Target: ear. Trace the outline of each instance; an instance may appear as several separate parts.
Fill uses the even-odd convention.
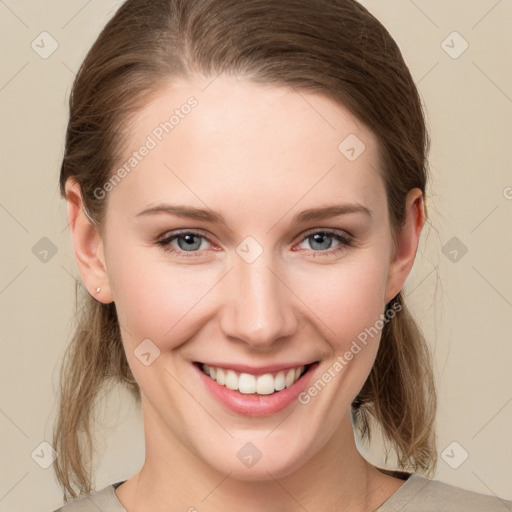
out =
[[[404,224],[401,229],[397,232],[397,240],[396,245],[389,268],[388,278],[386,286],[386,294],[385,301],[386,305],[390,301],[401,291],[412,268],[415,258],[421,233],[424,225],[425,219],[424,200],[422,192],[419,188],[414,188],[409,191],[406,199]]]
[[[113,302],[112,294],[109,283],[105,258],[103,241],[97,227],[86,214],[79,184],[72,178],[68,178],[65,185],[65,189],[67,205],[67,219],[71,234],[74,252],[81,277],[85,286],[93,298],[103,303]],[[99,293],[96,292],[97,288],[101,289]]]

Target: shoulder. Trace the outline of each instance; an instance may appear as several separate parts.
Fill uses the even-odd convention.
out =
[[[380,507],[374,512],[394,512],[399,510],[403,512],[499,512],[512,511],[512,502],[493,495],[483,494],[458,487],[436,480],[430,479],[418,474],[413,473],[401,487]]]
[[[115,488],[120,485],[123,481],[118,481],[88,495],[67,503],[52,512],[96,512],[100,511],[105,512],[126,512],[126,510],[119,501],[115,493]]]

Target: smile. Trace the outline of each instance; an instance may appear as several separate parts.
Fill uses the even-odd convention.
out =
[[[238,391],[243,394],[248,394],[269,395],[280,391],[293,385],[307,370],[310,365],[302,365],[298,367],[276,372],[259,375],[254,375],[250,373],[240,373],[235,370],[210,366],[202,363],[200,367],[204,373],[219,384],[233,391]]]
[[[319,361],[308,363],[295,362],[289,365],[277,364],[258,368],[240,364],[229,364],[209,362],[211,364],[195,361],[193,365],[199,378],[208,394],[224,408],[239,415],[256,417],[275,414],[295,404],[299,404],[297,397],[308,385],[315,376]]]

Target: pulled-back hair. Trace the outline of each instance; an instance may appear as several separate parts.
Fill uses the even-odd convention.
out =
[[[419,94],[397,45],[383,25],[355,0],[127,0],[106,25],[84,59],[73,85],[69,101],[70,113],[60,177],[60,193],[65,198],[65,183],[70,176],[79,183],[86,212],[100,229],[104,222],[106,201],[93,192],[104,185],[120,163],[128,137],[127,122],[166,83],[195,76],[214,77],[221,73],[242,77],[254,82],[290,86],[299,91],[319,93],[344,106],[377,136],[381,172],[385,185],[390,223],[394,241],[404,222],[407,191],[417,187],[426,195],[430,141]],[[395,453],[398,469],[432,472],[437,458],[434,430],[436,399],[431,357],[426,341],[399,293],[386,307],[398,311],[384,326],[375,363],[364,385],[352,405],[353,419],[361,438],[370,441],[372,425],[375,421]],[[109,382],[124,383],[140,403],[140,390],[131,373],[123,348],[115,303],[103,304],[94,299],[76,282],[76,328],[61,366],[59,408],[54,427],[53,445],[59,454],[53,465],[65,500],[93,492],[91,464],[92,450],[93,408],[101,390]]]

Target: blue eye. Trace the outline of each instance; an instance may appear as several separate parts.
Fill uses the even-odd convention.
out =
[[[181,257],[202,256],[203,252],[201,249],[203,240],[210,243],[207,237],[201,233],[192,231],[181,231],[183,232],[174,233],[156,242],[164,251],[176,254]],[[353,241],[352,237],[346,236],[338,232],[326,230],[318,230],[307,233],[303,238],[301,243],[310,239],[311,252],[316,256],[330,255],[342,250],[351,245]],[[333,243],[333,239],[340,243],[332,248]],[[171,244],[176,240],[178,247]]]
[[[313,249],[314,256],[321,255],[333,254],[351,245],[353,241],[353,239],[340,233],[326,230],[322,231],[316,231],[307,233],[302,242],[309,240],[310,245]],[[334,239],[340,243],[333,248],[331,248],[333,244],[332,239]]]
[[[202,240],[208,240],[205,236],[196,232],[187,231],[187,232],[176,233],[156,242],[160,246],[167,252],[177,253],[186,257],[193,256],[198,256],[201,254],[197,251],[201,246]],[[171,245],[174,240],[178,240],[178,248]]]

